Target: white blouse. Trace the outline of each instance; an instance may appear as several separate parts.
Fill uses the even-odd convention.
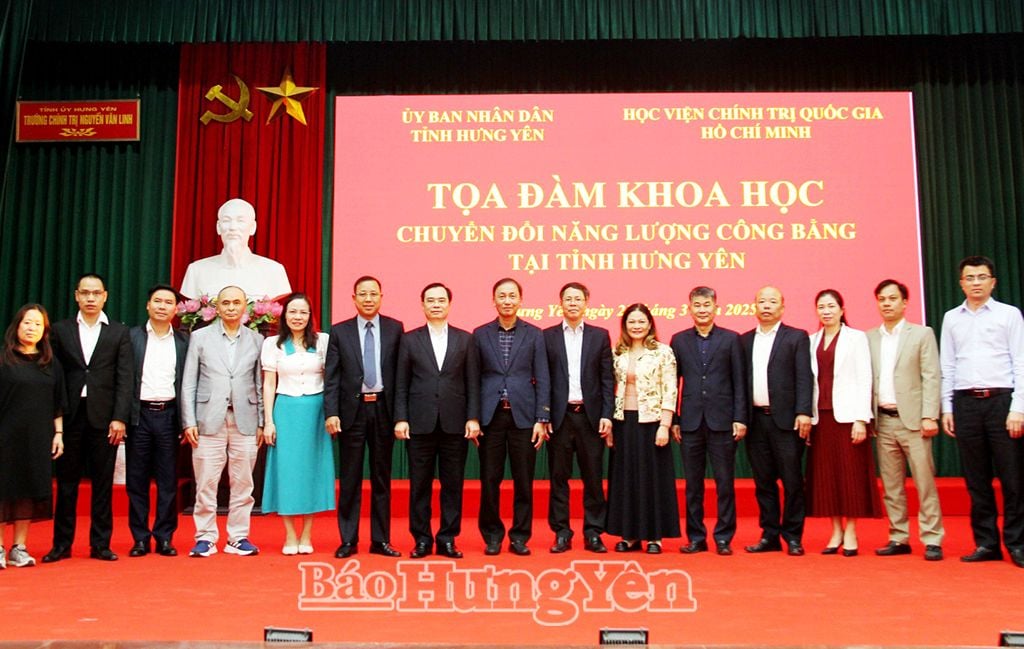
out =
[[[297,348],[294,353],[288,354],[283,347],[277,347],[278,336],[271,336],[264,341],[261,356],[262,370],[275,372],[277,376],[277,384],[276,393],[291,396],[300,396],[322,393],[324,388],[324,366],[329,337],[327,333],[318,333],[315,352]]]

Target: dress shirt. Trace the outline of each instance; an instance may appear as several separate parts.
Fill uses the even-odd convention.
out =
[[[884,324],[878,328],[880,336],[879,359],[879,372],[878,405],[891,408],[897,406],[894,378],[894,374],[899,346],[899,337],[905,326],[905,319],[901,319],[893,328],[890,333]]]
[[[263,371],[271,371],[277,374],[276,394],[295,396],[311,395],[322,393],[324,389],[324,366],[329,339],[329,335],[325,333],[318,333],[316,346],[314,350],[302,349],[286,343],[278,347],[278,336],[272,336],[264,340],[261,355],[261,363]],[[291,347],[291,354],[286,347]]]
[[[147,320],[145,327],[147,338],[145,354],[142,366],[142,373],[140,387],[140,401],[169,401],[175,399],[176,348],[173,328],[169,327],[167,333],[162,336],[156,333],[152,326],[151,321]]]
[[[356,320],[359,330],[360,349],[361,354],[365,351],[366,325],[369,322],[373,322],[374,342],[374,349],[375,365],[377,369],[377,379],[374,386],[362,385],[362,391],[370,393],[383,391],[381,357],[381,338],[383,334],[381,327],[381,321],[378,313],[371,321],[360,316]]]
[[[88,325],[79,310],[77,317],[78,328],[84,360],[87,366],[91,361],[92,356],[102,329],[102,325],[109,324],[109,320],[104,311],[101,311],[99,317],[94,325]],[[87,381],[83,386],[80,397],[87,398]]]
[[[563,321],[563,335],[567,358],[568,370],[568,402],[583,402],[583,395],[581,381],[581,369],[584,326],[583,322],[574,330],[567,321]]]
[[[768,383],[768,364],[776,335],[781,325],[781,321],[775,324],[768,332],[762,332],[760,326],[755,327],[755,331],[752,352],[753,403],[755,406],[766,407],[770,406]]]
[[[941,333],[942,413],[952,413],[953,391],[974,388],[1013,388],[1010,411],[1024,414],[1024,321],[1018,308],[990,299],[975,311],[969,309],[966,302],[946,313],[943,320]]]
[[[499,348],[502,358],[503,368],[507,368],[510,360],[511,350],[513,344],[516,331],[516,326],[514,325],[510,328],[506,329],[499,324],[498,335]],[[501,399],[508,400],[508,391],[507,386],[503,386],[500,395]]]
[[[221,337],[225,344],[225,353],[229,367],[234,367],[237,355],[236,351],[238,347],[238,343],[240,338],[240,331],[236,331],[234,336],[229,335],[223,325],[222,321],[218,320],[218,326],[220,327]],[[238,325],[240,327],[245,325]]]
[[[442,369],[447,350],[448,340],[448,326],[446,321],[441,328],[436,328],[429,324],[427,326],[434,355],[438,370]]]

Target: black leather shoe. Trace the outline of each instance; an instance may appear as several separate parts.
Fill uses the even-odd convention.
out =
[[[108,548],[92,548],[90,551],[90,558],[106,561],[117,561],[119,557]]]
[[[422,558],[431,555],[431,543],[422,542],[416,544],[410,555],[411,558],[416,559]]]
[[[71,557],[71,552],[70,548],[58,546],[54,546],[47,554],[43,556],[42,561],[44,563],[53,563]]]
[[[509,544],[509,550],[514,554],[520,556],[527,556],[531,554],[530,550],[527,546],[525,541],[512,540]]]
[[[971,553],[961,557],[961,561],[969,563],[989,561],[999,561],[1003,558],[1000,550],[983,546],[979,546]]]
[[[486,544],[484,553],[488,556],[495,556],[500,554],[501,550],[501,542],[488,542]]]
[[[608,551],[600,536],[596,536],[585,540],[584,549],[590,552],[599,553],[607,553]]]
[[[662,549],[661,544],[658,542],[648,542],[646,549],[647,554],[662,554]]]
[[[1015,566],[1020,568],[1024,568],[1024,549],[1009,550],[1010,557]]]
[[[437,554],[448,558],[459,559],[463,557],[463,553],[457,548],[454,542],[447,542],[437,544]]]
[[[886,556],[909,555],[912,551],[909,544],[894,542],[896,541],[890,541],[886,546],[876,549],[874,553],[878,556]]]
[[[169,540],[158,540],[156,546],[156,552],[162,556],[168,556],[170,557],[177,556],[178,552],[174,547]]]
[[[401,552],[392,547],[388,542],[374,542],[370,544],[369,551],[370,553],[394,558],[402,556]]]
[[[745,551],[749,553],[760,553],[777,551],[781,551],[781,544],[778,539],[770,540],[765,538],[761,538],[756,545],[745,546]]]
[[[721,541],[723,542],[716,542],[716,550],[717,554],[724,556],[730,556],[734,553],[729,542]]]
[[[556,554],[564,553],[572,548],[572,543],[571,538],[565,537],[556,537],[556,542],[550,547],[550,552]]]
[[[802,556],[806,553],[802,545],[799,541],[787,541],[787,554],[791,556]],[[845,555],[845,549],[844,552]]]
[[[139,557],[147,555],[150,551],[150,547],[148,542],[140,541],[136,541],[130,551],[129,554],[130,557]]]
[[[843,557],[853,557],[858,556],[859,552],[858,548],[854,548],[850,549],[846,548],[843,548],[841,553]]]
[[[939,561],[943,560],[944,556],[941,546],[935,545],[926,545],[925,549],[924,558],[927,561]]]
[[[335,557],[340,559],[347,558],[358,553],[358,548],[356,544],[350,543],[344,543],[338,547],[335,553]]]
[[[839,551],[839,546],[826,546],[821,552],[822,555],[837,555]]]
[[[641,543],[638,541],[633,541],[632,543],[622,540],[617,543],[614,548],[616,552],[637,552],[641,550]]]
[[[686,554],[691,554],[708,551],[708,545],[706,541],[697,541],[691,542],[684,546],[680,547],[680,552]]]

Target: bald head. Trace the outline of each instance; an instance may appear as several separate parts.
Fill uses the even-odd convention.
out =
[[[756,316],[762,329],[766,330],[771,328],[781,320],[784,310],[784,298],[780,290],[772,286],[765,286],[758,290],[755,299]]]
[[[218,293],[217,302],[217,311],[218,315],[226,326],[230,328],[237,327],[240,323],[247,306],[247,298],[245,292],[240,288],[236,286],[227,286]]]

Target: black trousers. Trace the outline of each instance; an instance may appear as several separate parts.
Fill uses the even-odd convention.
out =
[[[735,474],[735,457],[737,444],[732,435],[732,431],[712,431],[703,420],[696,431],[682,432],[681,455],[685,478],[686,510],[686,531],[689,542],[707,541],[707,530],[704,521],[705,478],[707,459],[710,459],[717,495],[717,521],[713,533],[715,542],[731,543],[736,531],[736,508],[734,482]]]
[[[70,548],[73,544],[76,528],[76,519],[79,484],[84,474],[88,476],[91,482],[90,547],[98,549],[109,548],[112,531],[112,484],[118,446],[109,444],[108,430],[92,428],[88,423],[86,399],[81,399],[74,419],[64,427],[64,454],[56,460],[57,493],[54,517],[53,547]]]
[[[510,540],[527,542],[532,534],[533,495],[532,488],[536,459],[536,451],[531,441],[532,429],[517,429],[510,410],[503,410],[499,405],[490,424],[486,427],[479,445],[481,493],[480,507],[478,523],[480,531],[486,543],[500,543],[504,538],[506,529],[500,515],[500,490],[505,471],[506,456],[509,461],[513,483],[513,521],[508,533]]]
[[[965,482],[971,501],[970,521],[976,546],[999,548],[1000,540],[997,518],[998,514],[992,478],[998,477],[1001,485],[1004,507],[1003,542],[1009,550],[1024,549],[1024,496],[1022,482],[1024,475],[1024,438],[1011,439],[1005,427],[1012,396],[1004,393],[983,400],[955,393],[953,403],[955,433]]]
[[[771,416],[755,409],[745,440],[755,483],[755,493],[759,508],[759,520],[763,538],[773,542],[781,536],[788,542],[802,542],[805,518],[805,503],[802,461],[805,447],[804,441],[795,430],[781,429],[776,426]],[[784,492],[784,499],[780,510],[780,496],[778,486],[780,479]]]
[[[178,524],[176,500],[177,474],[176,470],[180,431],[177,406],[171,405],[160,411],[152,411],[141,407],[138,425],[130,427],[126,442],[126,490],[129,500],[129,527],[134,541],[148,543],[152,535],[159,541],[171,541]],[[149,525],[150,501],[149,487],[151,478],[155,481],[157,494],[156,507],[152,529]]]
[[[446,434],[438,425],[433,432],[424,434],[412,434],[406,443],[409,462],[410,497],[409,512],[409,530],[416,543],[432,544],[435,538],[431,530],[432,511],[431,507],[432,487],[436,469],[440,484],[440,523],[436,536],[437,544],[453,542],[461,532],[463,493],[465,466],[468,453],[468,441],[462,434]]]
[[[392,454],[395,440],[393,422],[389,419],[382,394],[376,402],[361,402],[353,425],[339,433],[339,495],[337,516],[340,537],[344,543],[358,544],[363,473],[365,450],[369,448],[369,460],[371,491],[371,541],[377,543],[390,542]]]
[[[574,452],[578,463],[583,486],[584,521],[583,530],[586,540],[599,535],[605,530],[606,504],[602,478],[605,441],[590,425],[586,413],[568,410],[561,426],[552,434],[548,443],[548,459],[550,478],[550,489],[548,519],[551,530],[560,538],[571,539],[574,534],[570,526],[569,486],[568,482],[572,474]]]

